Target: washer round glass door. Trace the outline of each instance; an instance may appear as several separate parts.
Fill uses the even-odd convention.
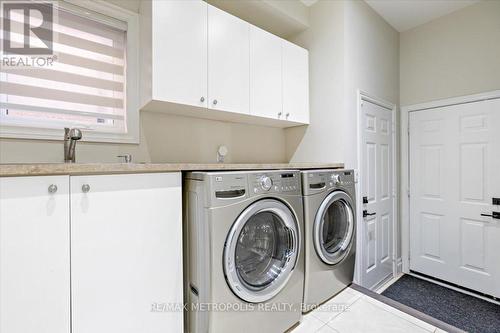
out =
[[[288,207],[280,201],[272,199],[263,199],[252,204],[243,211],[233,225],[226,240],[224,251],[224,270],[229,287],[239,297],[245,301],[255,303],[267,301],[276,295],[283,289],[291,275],[298,257],[299,241],[299,233],[297,223],[294,215]]]
[[[315,218],[313,235],[314,237],[314,245],[317,253],[323,262],[329,265],[337,264],[345,258],[349,251],[353,237],[354,229],[354,218],[353,207],[351,199],[344,191],[334,191],[325,198],[319,208]]]

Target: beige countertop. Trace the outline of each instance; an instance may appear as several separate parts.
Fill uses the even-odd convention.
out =
[[[213,170],[217,171],[228,170],[261,170],[284,169],[317,169],[340,168],[344,167],[344,163],[273,163],[251,164],[206,164],[184,163],[88,163],[90,164],[78,163],[73,164],[65,163],[43,163],[39,164],[0,164],[0,177],[23,176],[62,175],[76,175],[109,174],[143,173],[188,171],[204,171]]]

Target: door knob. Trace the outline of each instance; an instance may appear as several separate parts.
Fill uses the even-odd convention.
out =
[[[494,218],[495,219],[500,219],[500,212],[494,211],[490,214],[486,214],[482,213],[481,216],[490,217]]]
[[[363,210],[363,217],[371,216],[376,215],[375,211],[374,213],[368,213],[368,212],[367,210]]]

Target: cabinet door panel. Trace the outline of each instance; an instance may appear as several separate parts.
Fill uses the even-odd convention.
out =
[[[210,109],[248,114],[249,112],[249,24],[219,9],[209,5],[208,8],[208,82],[209,102],[208,106]]]
[[[182,266],[181,181],[180,173],[160,174],[107,175],[71,177],[71,200],[72,218],[71,222],[72,258],[72,333],[107,333],[111,332],[130,333],[145,332],[152,333],[183,332],[183,313],[162,308],[163,304],[182,304]],[[83,191],[85,185],[89,185],[87,194]]]
[[[308,68],[308,51],[287,41],[283,41],[283,112],[288,120],[309,124],[309,91]]]
[[[153,98],[176,103],[203,107],[207,106],[207,3],[200,0],[183,1],[173,0],[167,1],[153,1],[153,27],[152,31],[153,45],[153,64],[152,73],[154,77],[153,92]]]
[[[0,178],[0,333],[70,333],[70,269],[69,176],[51,176],[49,177],[26,177]],[[57,186],[57,190],[52,186],[53,193],[49,193],[48,188],[52,185]]]
[[[265,31],[251,25],[250,34],[250,114],[275,119],[279,118],[282,111],[282,70],[281,39]]]

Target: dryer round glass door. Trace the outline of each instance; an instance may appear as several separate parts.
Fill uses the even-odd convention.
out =
[[[316,215],[313,234],[314,240],[314,245],[317,253],[323,262],[329,265],[337,264],[345,258],[349,252],[353,238],[354,230],[354,216],[352,200],[344,191],[334,191],[326,197],[320,206]]]
[[[227,238],[224,251],[224,270],[229,287],[239,297],[245,301],[255,303],[267,301],[276,295],[283,289],[291,275],[297,261],[299,245],[299,233],[295,217],[291,210],[281,202],[273,199],[265,199],[254,203],[244,210],[232,226]]]

